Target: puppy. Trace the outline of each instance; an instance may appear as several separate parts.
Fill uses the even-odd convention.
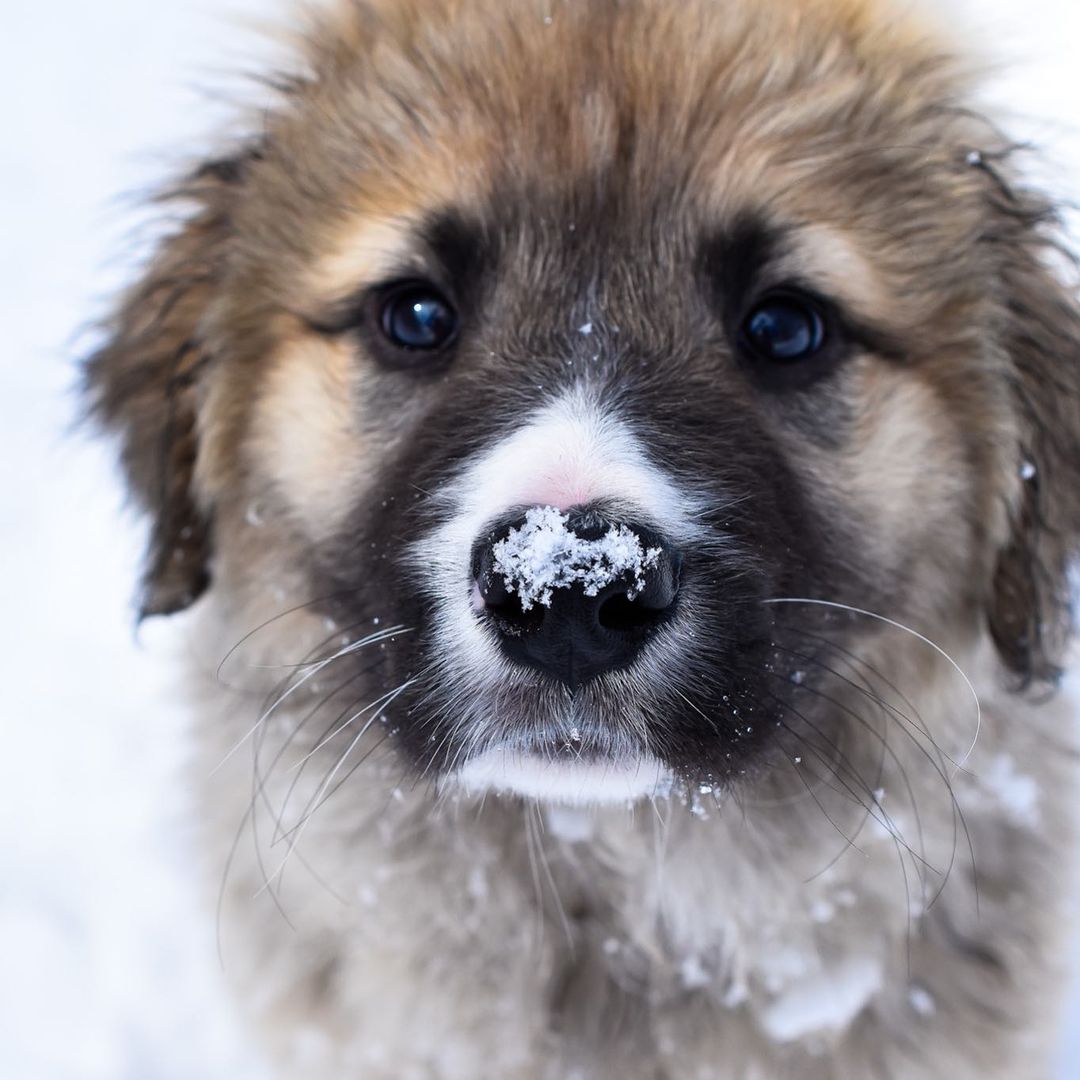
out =
[[[1080,312],[1054,269],[1054,208],[1019,179],[1011,144],[973,108],[969,73],[942,31],[871,0],[342,0],[314,20],[257,136],[204,163],[172,192],[186,215],[122,303],[85,375],[93,412],[119,439],[131,488],[153,519],[141,612],[166,615],[198,602],[185,689],[193,704],[207,881],[218,897],[224,966],[282,1076],[372,1080],[1044,1077],[1060,995],[1076,769],[1069,710],[1052,691],[1069,642],[1067,568],[1080,536]]]

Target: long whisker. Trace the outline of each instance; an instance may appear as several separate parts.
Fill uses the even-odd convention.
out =
[[[268,775],[272,773],[309,721],[345,689],[374,670],[385,662],[385,656],[380,656],[376,661],[351,674],[334,688],[311,710],[302,719],[282,742],[267,770]],[[275,844],[282,828],[285,813],[294,791],[302,776],[302,770],[293,775],[281,803],[280,811],[275,815],[269,804],[269,795],[264,797],[267,808],[276,819],[275,831],[271,846]],[[355,706],[350,704],[338,712],[336,716],[323,730],[319,738],[325,738],[341,721],[344,716]]]
[[[952,761],[940,749],[925,725],[916,725],[898,710],[891,709],[891,714],[925,734],[938,759],[932,757],[929,750],[903,725],[901,729],[915,747],[927,760],[934,772],[939,776],[949,795],[952,818],[952,843],[948,863],[940,873],[942,879],[925,906],[929,911],[940,897],[955,866],[960,835],[962,831],[976,881],[974,846],[965,816],[957,798],[945,765],[945,760]],[[890,750],[890,755],[899,768],[907,791],[909,803],[915,816],[920,847],[925,850],[921,817],[915,796],[905,769],[895,754]],[[830,666],[813,657],[806,656],[784,649],[804,662],[816,664],[857,690],[863,689]],[[856,713],[811,687],[805,687],[806,690],[833,703],[865,726],[865,721]],[[844,650],[838,650],[847,654],[851,662],[860,659]],[[887,685],[892,686],[880,673],[875,672]],[[880,699],[882,707],[888,707],[888,703]],[[885,738],[878,733],[871,731],[878,738]]]
[[[529,805],[523,805],[522,810],[525,828],[526,849],[536,902],[536,918],[535,929],[537,945],[543,943],[545,923],[544,916],[543,892],[536,851],[539,841],[535,838],[533,821],[529,814]]]
[[[879,732],[860,714],[810,687],[804,688],[835,705],[850,716],[880,742],[881,750],[878,760],[872,795],[876,804],[881,805],[876,792],[881,788],[886,759],[890,757],[896,763],[909,798],[915,817],[920,850],[925,852],[926,848],[921,818],[907,771],[903,764],[888,742],[888,715],[882,714],[885,721],[883,732]],[[773,645],[806,663],[813,663],[854,689],[868,695],[871,702],[880,707],[888,704],[873,689],[863,675],[849,662],[853,672],[863,685],[861,686],[813,656],[807,656]],[[842,855],[842,851],[814,877],[827,873]],[[868,807],[867,812],[855,834],[857,839],[871,816]],[[951,794],[951,786],[946,778],[945,783]],[[819,639],[825,644],[832,644],[823,639]],[[890,820],[889,825],[892,832],[892,824]]]
[[[538,803],[534,802],[532,804],[536,819],[537,829],[537,843],[540,865],[552,895],[560,924],[566,938],[569,956],[572,960],[576,954],[576,944],[570,922],[552,872],[548,855],[542,837],[544,830],[543,820]]]
[[[335,778],[351,752],[360,741],[379,714],[375,714],[362,726],[345,751],[340,757],[313,797],[310,806],[318,803]],[[260,890],[260,892],[270,887],[273,881],[279,879],[292,854],[295,850],[314,814],[307,811],[295,831],[289,846],[279,866]],[[411,678],[402,683],[385,704],[389,704],[416,681]]]
[[[882,735],[865,725],[870,732],[882,742],[884,751],[892,757],[900,771],[901,775],[909,793],[909,800],[915,814],[918,840],[921,851],[916,851],[906,839],[890,813],[885,809],[878,794],[869,788],[865,781],[859,778],[858,782],[865,788],[873,804],[863,803],[867,813],[854,835],[856,839],[862,831],[867,820],[871,817],[886,829],[895,843],[901,845],[916,863],[937,875],[941,873],[928,862],[925,853],[925,844],[920,818],[914,796],[905,769]],[[817,873],[816,877],[826,872],[839,859],[839,855]],[[827,695],[818,695],[841,709],[845,708]],[[920,882],[923,886],[925,900],[925,881],[920,871]]]
[[[267,619],[242,636],[226,653],[215,669],[215,678],[220,682],[222,672],[228,662],[239,649],[258,633],[280,619],[292,614],[338,599],[347,594],[351,590],[344,590],[324,597],[319,597],[301,604],[296,605]]]
[[[953,788],[952,777],[957,774],[948,770],[946,762],[960,768],[941,748],[909,699],[880,672],[861,657],[827,638],[790,624],[784,630],[796,632],[836,652],[860,682],[855,682],[816,656],[803,654],[774,645],[802,662],[816,665],[867,697],[887,714],[900,721],[902,731],[940,778],[949,796],[952,822],[952,839],[947,865],[940,871],[935,869],[922,857],[921,862],[940,877],[929,897],[925,878],[920,869],[924,910],[930,910],[941,897],[955,867],[962,833],[969,857],[978,905],[978,878],[974,847],[967,821]],[[862,716],[812,687],[803,687],[806,691],[823,698],[844,711],[872,733],[883,745],[883,759],[886,750],[899,769],[915,819],[920,850],[926,851],[920,810],[905,767],[887,743],[887,735],[872,729]],[[896,695],[917,719],[912,718],[880,695],[858,668],[864,668]],[[929,749],[916,737],[915,732],[927,740]]]
[[[890,758],[900,771],[916,821],[916,828],[919,838],[920,847],[925,851],[924,833],[915,795],[905,768],[895,750],[889,746],[887,736],[888,724],[885,725],[885,734],[879,732],[870,725],[865,718],[841,701],[811,685],[803,685],[801,690],[822,700],[854,720],[883,746],[877,777],[878,787],[882,776],[883,764],[886,757]],[[775,646],[804,663],[816,665],[855,690],[863,690],[857,684],[817,658]],[[926,749],[911,734],[902,728],[904,732],[921,753],[925,756],[934,770],[938,772],[951,794],[952,788],[948,778]],[[875,704],[882,704],[874,697]]]
[[[973,684],[970,679],[953,657],[938,644],[916,630],[897,621],[874,612],[837,602],[805,598],[770,598],[762,602],[766,604],[810,604],[838,610],[844,610],[876,620],[910,634],[931,648],[949,663],[962,679],[971,695],[976,711],[976,730],[970,746],[957,764],[957,770],[963,768],[973,752],[981,732],[982,721],[981,702]]]
[[[325,795],[307,813],[298,823],[280,834],[276,842],[286,838],[299,829],[308,818],[318,812],[348,781],[375,753],[389,741],[389,735],[385,733],[372,744]],[[301,858],[301,854],[297,853],[295,858]],[[392,789],[389,798],[393,797]]]
[[[797,626],[785,625],[784,630],[804,636],[838,654],[862,685],[855,684],[830,668],[826,668],[899,720],[906,728],[910,727],[926,738],[938,759],[943,771],[947,762],[959,770],[960,766],[939,744],[914,705],[900,690],[897,686],[864,659],[841,645],[821,635]],[[880,695],[858,668],[866,669],[903,703],[910,712],[910,716]]]
[[[865,809],[893,838],[915,860],[934,872],[938,873],[904,838],[898,827],[873,791],[846,758],[842,755],[842,763],[851,776],[855,784],[866,792],[871,802],[864,802],[842,778],[837,771],[833,774],[857,804]],[[827,745],[836,746],[820,730],[792,705],[770,694],[776,704],[790,712],[809,728]],[[784,723],[784,728],[797,737],[800,736]],[[853,841],[842,832],[843,836],[856,846]],[[802,740],[807,747],[812,747],[811,743]],[[815,750],[815,756],[821,755]]]
[[[886,817],[884,822],[873,815],[888,831],[896,851],[907,902],[908,946],[910,952],[911,924],[911,892],[909,875],[904,855],[905,850],[915,858],[917,857],[910,847],[903,839],[896,828],[888,819],[875,796],[871,795],[875,806]],[[799,777],[826,818],[848,843],[821,869],[807,879],[807,884],[826,874],[849,850],[854,849],[865,857],[865,853],[856,845],[857,838],[868,818],[865,817],[853,837],[849,838],[838,828],[808,784],[805,777],[799,772]],[[869,815],[873,813],[869,804],[863,804]],[[792,729],[785,724],[784,728],[793,734]],[[800,736],[794,735],[809,746]]]
[[[382,705],[390,703],[398,697],[406,687],[412,685],[411,681],[381,695],[365,706],[352,714],[349,718],[342,722],[328,735],[291,767],[292,770],[301,769],[308,760],[320,751],[339,734],[365,713]]]
[[[331,656],[304,666],[308,666],[309,670],[274,699],[270,706],[262,712],[256,721],[232,747],[209,775],[214,776],[231,758],[260,728],[266,721],[285,701],[310,680],[331,664],[343,657],[370,645],[394,638],[400,634],[410,632],[412,628],[397,626],[382,630],[343,647]]]

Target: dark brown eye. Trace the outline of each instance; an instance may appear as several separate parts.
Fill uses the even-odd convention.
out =
[[[790,364],[808,359],[820,352],[826,342],[826,331],[823,317],[814,304],[804,298],[784,295],[767,298],[752,309],[743,324],[742,331],[745,342],[754,355],[766,360],[783,364]]]
[[[458,314],[448,300],[432,286],[424,283],[413,283],[393,289],[382,300],[379,315],[379,326],[384,337],[396,348],[407,351],[437,351],[449,344],[456,334],[458,326]]]

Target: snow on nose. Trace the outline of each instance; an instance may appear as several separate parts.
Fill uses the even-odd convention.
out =
[[[550,608],[554,590],[580,583],[586,596],[595,597],[601,589],[620,579],[627,579],[627,599],[634,600],[644,590],[644,572],[656,565],[662,554],[661,547],[645,547],[639,535],[626,524],[612,524],[600,538],[590,539],[581,536],[568,526],[569,516],[550,506],[528,509],[524,523],[494,545],[492,570],[501,576],[508,591],[517,595],[524,610],[528,611],[536,603]]]

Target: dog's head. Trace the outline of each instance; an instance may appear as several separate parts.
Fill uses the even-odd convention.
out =
[[[561,798],[626,798],[673,774],[711,787],[792,760],[839,721],[843,656],[866,658],[877,626],[905,625],[908,674],[939,659],[927,640],[962,649],[989,635],[1018,682],[1052,679],[1067,626],[1066,565],[1080,530],[1080,318],[1048,265],[1050,207],[1015,180],[1007,143],[967,107],[965,79],[938,39],[866,0],[730,3],[377,0],[343,3],[310,34],[304,74],[288,81],[258,140],[200,168],[177,193],[193,208],[123,305],[87,376],[97,413],[120,434],[131,485],[155,518],[143,603],[145,613],[173,612],[211,588],[239,633],[286,606],[341,628],[329,643],[356,698],[389,722],[394,747],[415,770],[483,787]],[[888,671],[896,637],[875,658]]]

